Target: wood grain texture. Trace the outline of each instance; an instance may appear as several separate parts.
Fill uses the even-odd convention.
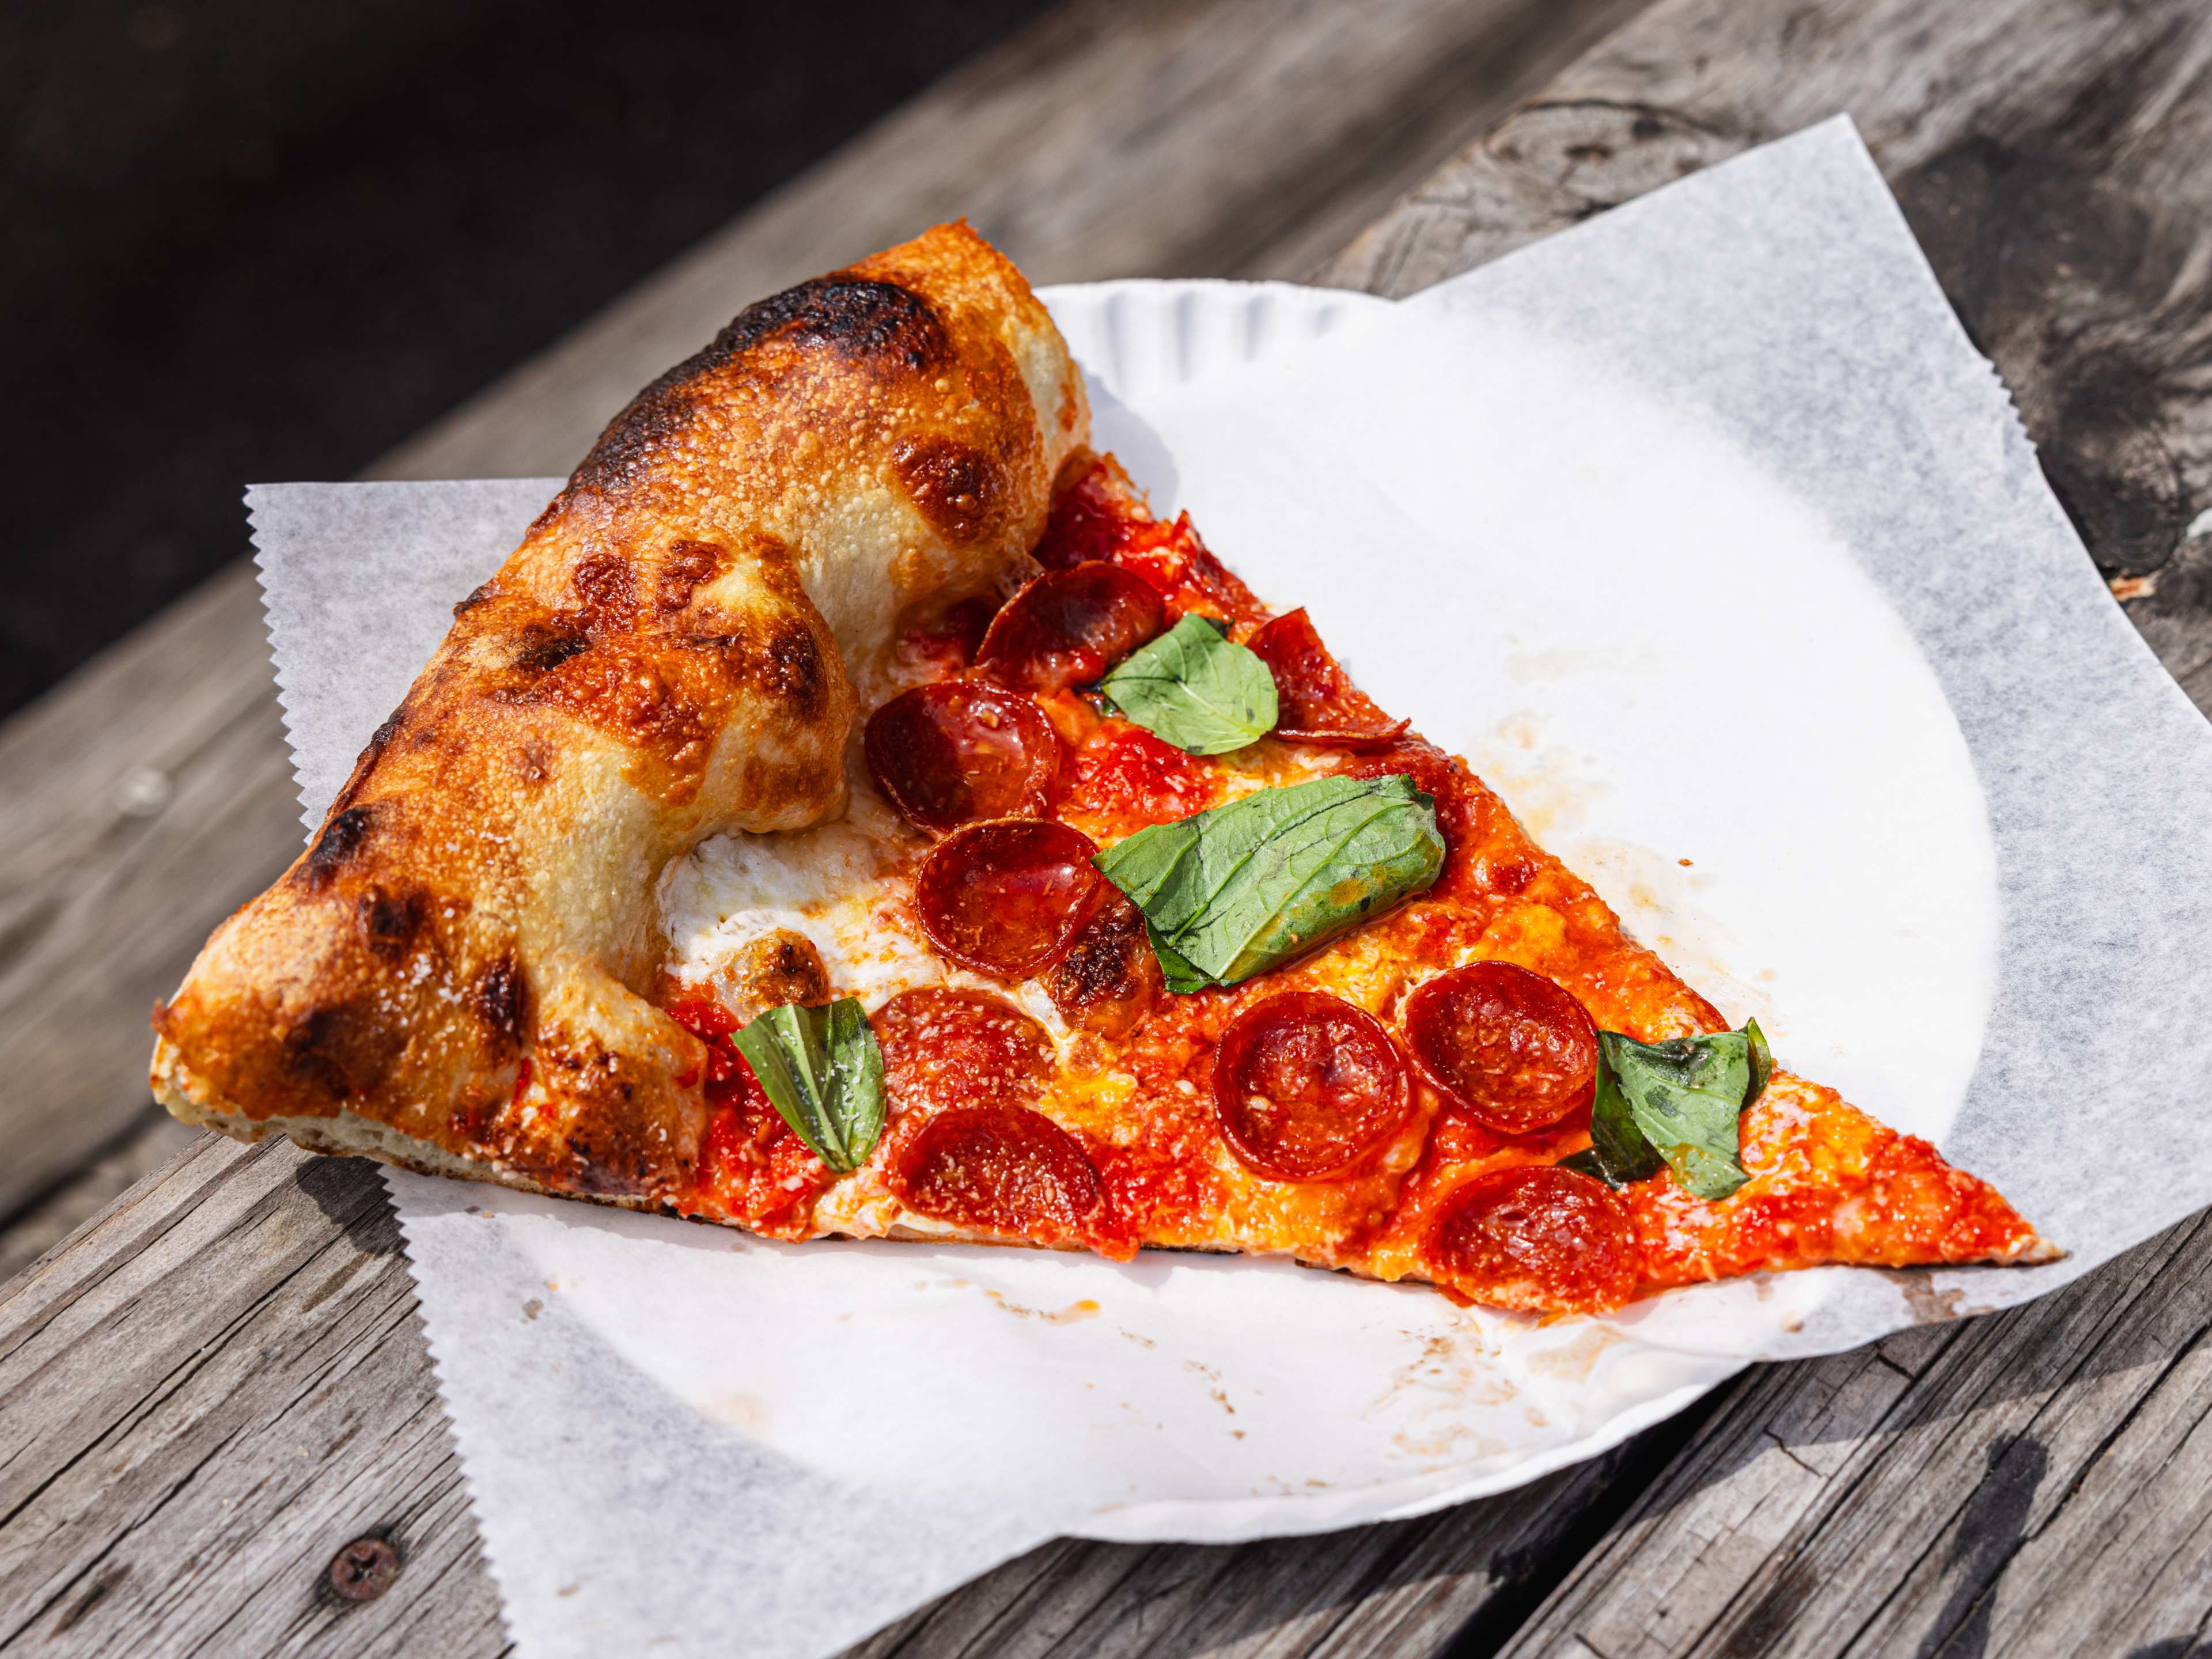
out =
[[[284,866],[301,839],[252,571],[241,565],[216,579],[0,729],[0,1218],[85,1164],[144,1111],[149,1009],[173,984],[210,927]]]
[[[1037,261],[1042,280],[1130,274],[1291,274],[1338,243],[1642,0],[1385,0],[1353,9],[1322,0],[1079,0],[907,106],[654,280],[376,468],[378,476],[461,477],[564,473],[635,390],[695,349],[749,301],[963,211]],[[0,1133],[15,1153],[0,1166],[0,1219],[64,1178],[125,1130],[146,1103],[147,1016],[217,921],[282,871],[301,836],[250,568],[225,572],[0,730],[0,1072],[15,1085],[0,1100]]]
[[[1852,115],[1893,186],[1948,297],[2012,390],[2047,475],[2129,615],[2200,707],[2212,712],[2212,8],[2185,0],[1988,0],[1932,7],[1922,0],[1824,0],[1817,5],[1667,0],[1620,30],[1447,166],[1324,270],[1325,280],[1402,295],[1711,163],[1843,111]]]
[[[0,1650],[60,1656],[204,1652],[493,1653],[505,1644],[419,1332],[396,1224],[374,1170],[353,1160],[319,1159],[279,1142],[255,1150],[207,1137],[16,1282],[0,1304]],[[398,1585],[378,1601],[347,1604],[320,1588],[330,1558],[353,1538],[371,1533],[393,1541],[404,1560]]]
[[[1712,1656],[2124,1654],[2163,1659],[2192,1651],[2212,1617],[2212,1222],[2199,1215],[2057,1294],[2004,1315],[1911,1333],[1869,1351],[1753,1373],[1726,1400],[1685,1454],[1502,1651],[1512,1659],[1583,1650],[1617,1659]]]

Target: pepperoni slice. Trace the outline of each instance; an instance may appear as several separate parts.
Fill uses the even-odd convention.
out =
[[[947,958],[975,971],[1009,981],[1026,980],[1064,957],[1092,911],[1104,882],[1091,863],[1097,850],[1089,838],[1070,827],[1050,821],[1003,819],[967,825],[940,842],[922,864],[916,878],[915,906],[922,928],[933,945]]]
[[[1162,987],[1162,975],[1140,912],[1119,890],[1106,883],[1101,889],[1098,905],[1065,956],[1043,974],[1043,983],[1057,1010],[1070,1026],[1108,1036],[1123,1036],[1149,1010]]]
[[[1042,816],[1061,762],[1061,744],[1050,721],[1031,698],[981,679],[958,678],[923,685],[890,700],[869,718],[863,744],[870,771],[888,800],[915,826],[935,836],[979,819]]]
[[[1406,732],[1408,720],[1393,720],[1354,684],[1322,644],[1303,607],[1268,622],[1250,637],[1248,647],[1267,664],[1275,681],[1280,705],[1276,735],[1288,739],[1331,746],[1360,748],[1389,742]]]
[[[959,1106],[1032,1104],[1041,1097],[1053,1067],[1055,1049],[1048,1034],[1034,1019],[1000,999],[980,992],[926,987],[899,994],[872,1016],[872,1024],[884,1053],[885,1091],[896,1111],[943,1109]]]
[[[1599,1051],[1594,1024],[1577,998],[1549,979],[1508,962],[1483,960],[1424,981],[1407,999],[1402,1010],[1406,1043],[1423,1076],[1456,1106],[1486,1126],[1510,1133],[1523,1133],[1546,1127],[1591,1103]]]
[[[1395,1042],[1371,1015],[1323,993],[1294,992],[1273,996],[1244,1010],[1222,1035],[1214,1058],[1213,1090],[1217,1114],[1224,1138],[1239,1160],[1263,1177],[1288,1182],[1316,1182],[1347,1173],[1394,1134],[1406,1118],[1412,1091]]]
[[[1109,562],[1090,562],[1039,575],[1016,593],[994,620],[975,655],[975,666],[1010,686],[1049,694],[1097,679],[1113,665],[1163,629],[1165,607],[1157,592],[1142,579]]]
[[[1428,1236],[1424,1254],[1431,1268],[1448,1287],[1491,1306],[1587,1314],[1617,1308],[1628,1300],[1637,1284],[1636,1237],[1626,1207],[1601,1181],[1553,1165],[1514,1167],[1478,1176],[1453,1193]]]
[[[1101,461],[1058,495],[1050,508],[1046,530],[1033,556],[1048,569],[1059,569],[1112,556],[1133,529],[1149,522],[1117,466]]]
[[[933,1115],[910,1142],[900,1163],[897,1183],[900,1197],[916,1212],[956,1225],[1048,1243],[1081,1242],[1096,1229],[1103,1194],[1097,1172],[1078,1140],[1040,1113],[1015,1105],[957,1107]]]

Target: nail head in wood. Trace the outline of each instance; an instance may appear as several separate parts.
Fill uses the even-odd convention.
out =
[[[398,1552],[388,1540],[368,1535],[348,1543],[333,1557],[327,1571],[331,1588],[343,1600],[356,1602],[374,1600],[390,1588],[400,1571],[401,1563]]]

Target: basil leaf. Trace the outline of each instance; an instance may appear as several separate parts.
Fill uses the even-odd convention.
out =
[[[1278,716],[1278,693],[1273,676],[1265,663],[1249,648],[1227,640],[1218,623],[1193,613],[1127,658],[1103,680],[1099,688],[1121,715],[1192,754],[1215,755],[1245,746],[1274,728]]]
[[[765,1010],[734,1036],[735,1046],[787,1125],[830,1169],[848,1173],[865,1160],[879,1138],[884,1126],[883,1054],[860,1002],[849,997],[820,1008],[789,1005]]]
[[[1761,1097],[1771,1075],[1773,1062],[1770,1048],[1755,1019],[1747,1019],[1743,1030],[1748,1044],[1751,1082],[1744,1103],[1747,1109]]]
[[[1555,1167],[1567,1169],[1605,1181],[1610,1185],[1617,1187],[1624,1183],[1616,1177],[1594,1145],[1557,1161]]]
[[[1601,1168],[1597,1173],[1615,1187],[1655,1176],[1665,1162],[1647,1139],[1637,1122],[1612,1065],[1607,1062],[1601,1033],[1601,1049],[1591,1116],[1592,1146],[1588,1150]]]
[[[1143,829],[1097,855],[1094,865],[1142,910],[1171,989],[1237,983],[1321,944],[1403,898],[1432,884],[1446,850],[1435,823],[1434,802],[1401,774],[1366,780],[1329,777],[1255,793],[1186,819]]]
[[[1164,981],[1170,992],[1186,994],[1206,988],[1215,982],[1168,945],[1148,919],[1146,924],[1148,938],[1163,973]]]
[[[1741,1163],[1738,1121],[1771,1068],[1761,1037],[1755,1040],[1747,1030],[1645,1044],[1609,1030],[1599,1033],[1601,1066],[1592,1114],[1593,1149],[1614,1183],[1649,1177],[1662,1159],[1688,1191],[1710,1201],[1727,1198],[1748,1178]]]

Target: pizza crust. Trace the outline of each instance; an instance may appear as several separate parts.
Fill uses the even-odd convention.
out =
[[[841,811],[854,713],[902,625],[962,598],[1007,593],[1030,573],[1058,471],[1088,440],[1081,374],[1019,272],[964,224],[955,224],[748,308],[704,350],[652,385],[616,420],[496,575],[457,607],[454,626],[402,704],[371,740],[309,848],[274,886],[221,926],[155,1020],[153,1091],[178,1116],[248,1140],[281,1132],[303,1145],[538,1190],[655,1207],[688,1182],[703,1124],[701,1043],[647,1000],[660,952],[653,899],[662,868],[712,834],[804,829]]]

